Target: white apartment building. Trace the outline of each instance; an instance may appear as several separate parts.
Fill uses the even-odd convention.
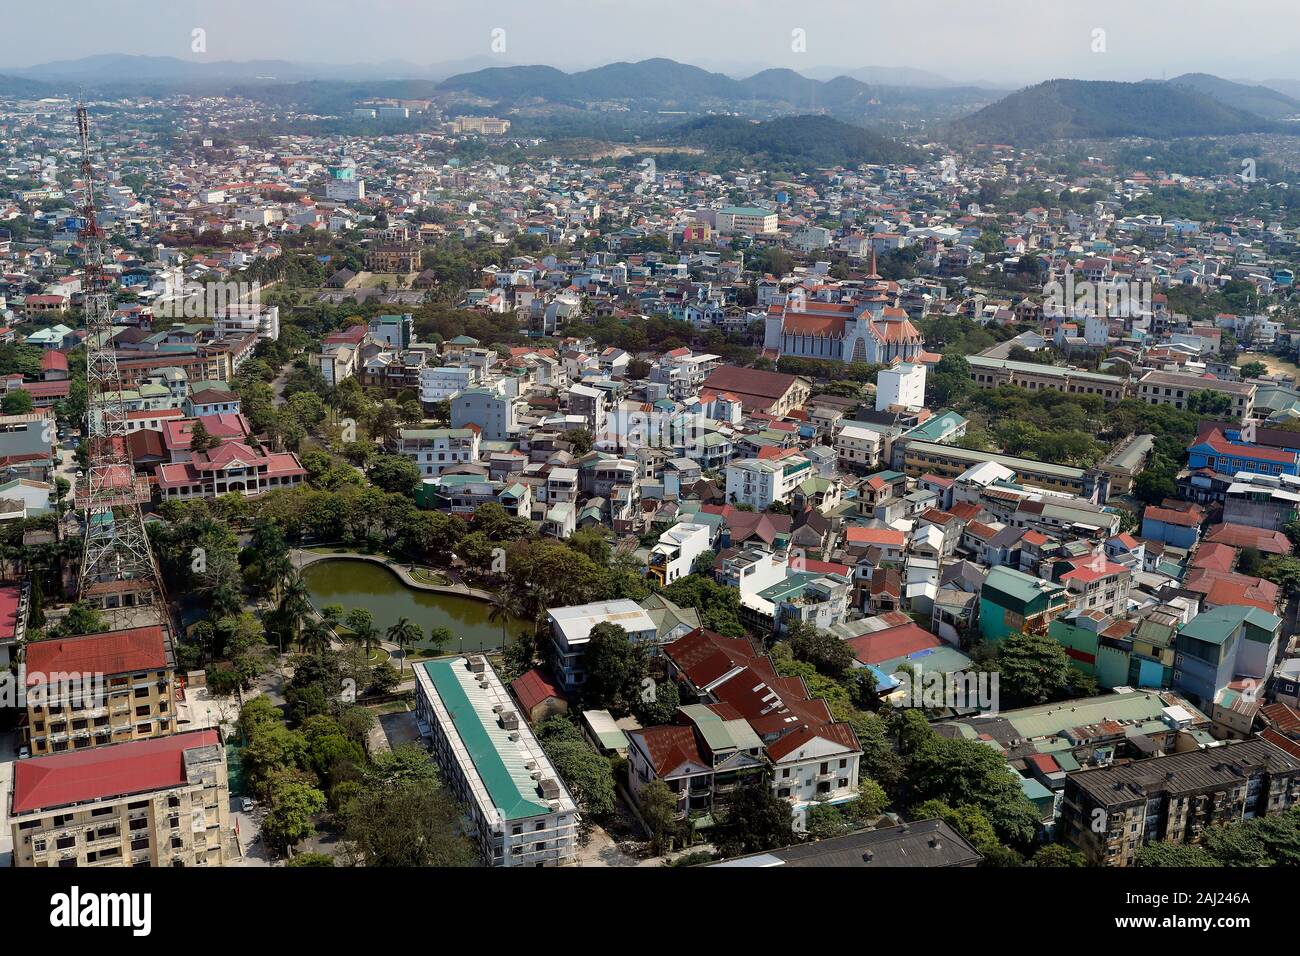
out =
[[[926,366],[919,363],[902,363],[895,367],[881,370],[877,375],[875,411],[885,411],[894,406],[912,409],[925,407]]]
[[[648,561],[648,575],[665,586],[690,573],[694,562],[700,555],[710,550],[712,539],[712,528],[707,525],[688,522],[682,522],[663,532],[655,546],[651,550]]]
[[[411,459],[420,470],[422,476],[437,476],[445,469],[453,466],[477,461],[479,457],[480,436],[477,428],[468,427],[464,428],[401,429],[395,444],[397,453]]]
[[[333,178],[326,182],[325,189],[326,199],[333,201],[350,202],[363,200],[366,196],[365,180],[361,178],[343,179]]]
[[[235,338],[254,333],[261,339],[274,341],[278,339],[280,332],[279,306],[265,306],[251,305],[231,305],[222,310],[222,314],[213,317],[215,338]]]
[[[761,512],[776,502],[787,502],[795,487],[811,474],[811,463],[801,456],[794,455],[781,459],[745,459],[727,464],[726,472],[726,494],[728,502],[735,504],[748,504]]]
[[[866,469],[874,468],[879,464],[883,437],[882,433],[861,425],[844,424],[835,432],[834,447],[838,459],[847,466],[855,466]]]
[[[636,642],[653,642],[657,635],[657,625],[642,607],[628,598],[610,601],[548,609],[551,637],[551,656],[557,678],[564,689],[570,691],[583,686],[587,678],[584,662],[586,646],[593,628],[602,623],[617,624],[627,632],[629,640]]]
[[[718,211],[716,215],[717,231],[724,234],[737,233],[749,235],[776,233],[778,228],[778,218],[776,212],[756,207],[727,207]]]
[[[482,655],[424,662],[415,666],[417,725],[427,739],[447,785],[466,805],[483,860],[492,867],[557,866],[575,862],[579,815],[574,801],[504,685]]]
[[[422,404],[429,405],[445,399],[451,398],[460,392],[472,387],[482,380],[477,368],[469,366],[440,366],[421,368],[419,379],[420,397]]]

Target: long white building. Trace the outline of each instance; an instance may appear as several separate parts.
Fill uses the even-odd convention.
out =
[[[504,685],[482,655],[424,662],[415,666],[417,719],[421,732],[430,739],[434,756],[450,789],[468,806],[477,841],[486,864],[496,867],[568,865],[575,861],[579,815],[574,801]]]

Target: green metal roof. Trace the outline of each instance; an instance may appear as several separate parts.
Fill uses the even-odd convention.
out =
[[[1021,740],[1028,740],[1056,736],[1069,728],[1099,723],[1106,720],[1129,722],[1158,718],[1166,706],[1158,691],[1142,689],[1123,693],[1111,693],[1095,697],[1048,704],[1002,712],[1000,716],[1006,719],[1015,729]]]
[[[520,760],[516,768],[508,767],[504,756],[507,732],[498,727],[487,702],[478,707],[471,701],[459,674],[470,674],[465,670],[463,657],[449,660],[431,661],[422,664],[434,685],[478,773],[494,804],[508,820],[549,813],[550,807],[534,797],[536,785]],[[462,665],[458,672],[454,664]]]
[[[996,359],[980,355],[969,355],[965,357],[970,366],[989,369],[998,368],[1025,373],[1064,378],[1065,376],[1083,381],[1089,381],[1122,389],[1126,384],[1126,379],[1115,376],[1098,373],[1080,369],[1068,368],[1040,363],[1024,362],[1006,359]]]
[[[724,720],[705,705],[695,704],[679,708],[695,725],[711,751],[716,752],[732,749],[741,750],[761,749],[763,742],[744,719]]]
[[[934,416],[906,433],[906,437],[935,442],[940,441],[954,430],[958,428],[967,421],[964,417],[953,411],[949,410]]]
[[[982,588],[987,589],[991,587],[996,591],[1003,593],[1024,604],[1028,604],[1045,594],[1065,591],[1062,587],[1005,566],[997,566],[989,570]]]

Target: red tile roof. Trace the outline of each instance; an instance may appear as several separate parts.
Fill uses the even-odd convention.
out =
[[[511,688],[525,711],[530,713],[535,707],[549,699],[555,698],[566,699],[562,691],[538,669],[534,668],[522,675],[511,683]]]
[[[43,808],[52,808],[122,795],[139,794],[180,786],[186,783],[184,752],[195,748],[222,744],[217,730],[208,729],[187,732],[161,738],[136,741],[27,759],[14,764],[12,814],[20,814]]]
[[[15,585],[0,586],[0,642],[13,640],[16,636],[18,624],[18,612],[21,596],[21,588]]]
[[[873,528],[857,526],[852,526],[846,529],[846,541],[850,544],[867,544],[903,546],[906,540],[904,532],[886,528]]]
[[[1260,732],[1260,737],[1287,753],[1300,760],[1300,744],[1279,733],[1271,728]]]
[[[1232,571],[1239,553],[1238,549],[1226,544],[1211,542],[1206,542],[1198,549],[1191,563],[1192,567],[1228,572]]]
[[[1167,524],[1194,528],[1199,526],[1201,519],[1199,514],[1191,512],[1175,510],[1152,505],[1146,508],[1143,515],[1144,519],[1149,518]]]
[[[864,664],[875,664],[916,653],[923,650],[942,646],[943,641],[914,623],[907,623],[860,636],[847,641],[857,660]]]
[[[689,762],[709,769],[712,763],[701,755],[693,728],[689,726],[671,725],[658,725],[634,733],[643,743],[658,777],[663,778]]]
[[[32,685],[42,675],[57,673],[93,673],[109,675],[164,669],[168,664],[164,639],[160,626],[150,626],[32,642],[25,649],[27,684]]]
[[[1292,546],[1286,535],[1279,531],[1274,531],[1243,525],[1226,523],[1213,526],[1205,537],[1207,541],[1226,544],[1239,548],[1252,547],[1264,553],[1288,555],[1292,554]]]

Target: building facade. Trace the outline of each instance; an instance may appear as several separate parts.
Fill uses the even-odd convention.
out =
[[[518,706],[484,656],[478,655],[424,662],[416,666],[416,711],[419,730],[430,741],[432,753],[450,790],[467,805],[474,834],[484,862],[491,867],[533,867],[569,865],[575,861],[579,815],[576,806],[555,769],[518,710]]]
[[[224,745],[217,730],[195,730],[166,737],[28,759],[15,764],[9,804],[15,867],[149,866],[223,866],[233,861],[236,852],[229,812],[228,772]]]

